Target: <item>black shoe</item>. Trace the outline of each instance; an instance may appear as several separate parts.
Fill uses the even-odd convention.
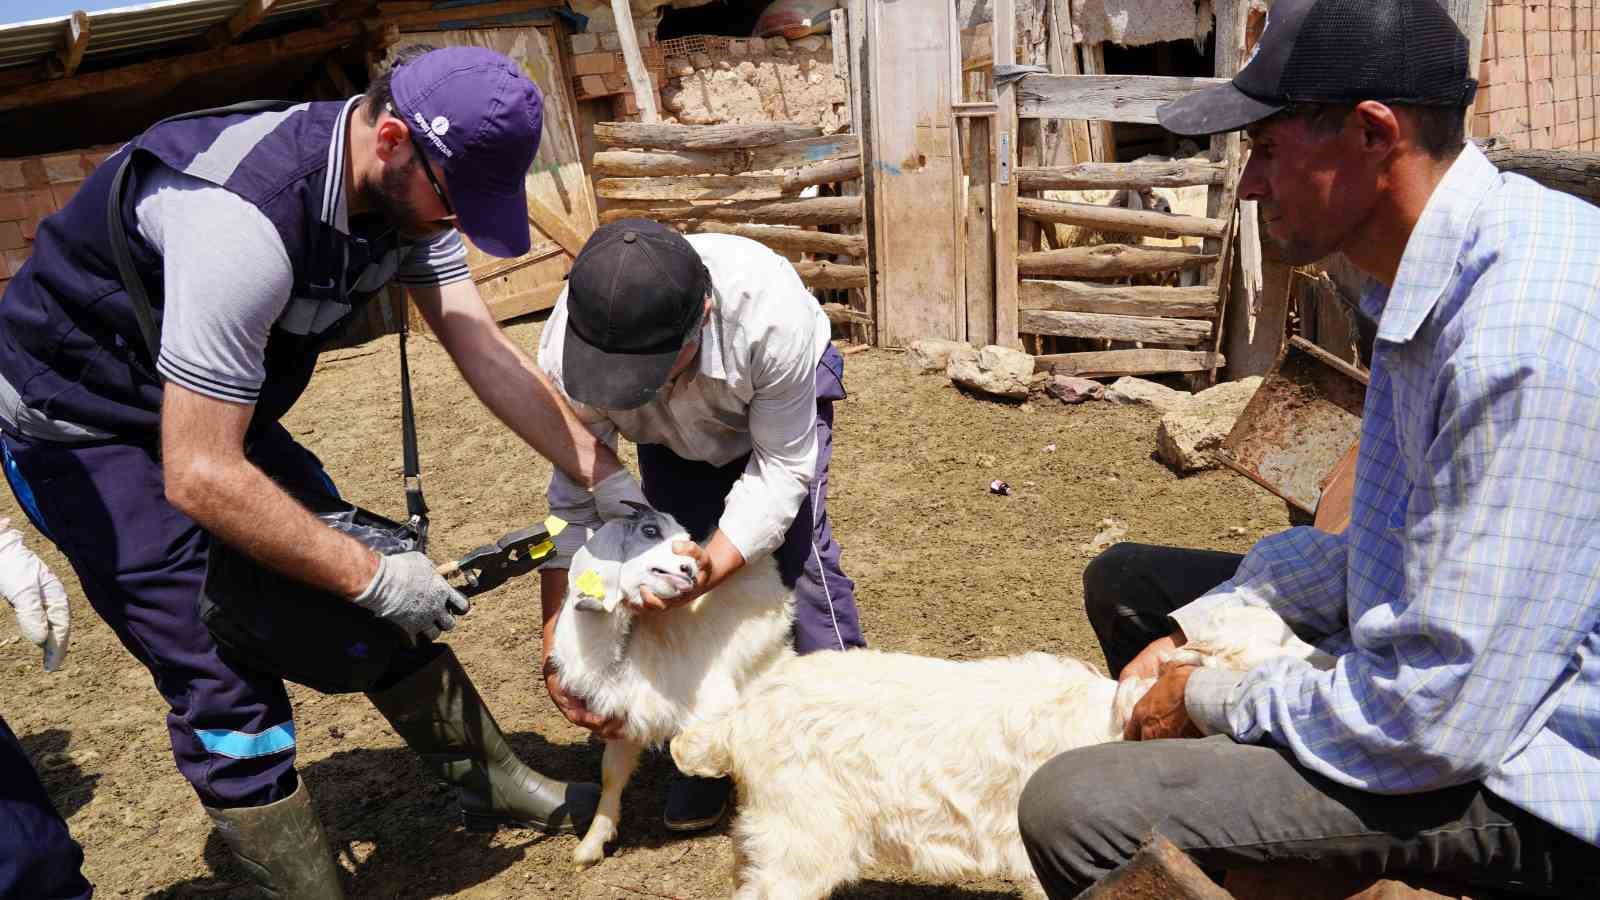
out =
[[[679,774],[669,782],[663,820],[665,827],[674,832],[698,832],[716,827],[730,811],[733,782],[729,777],[706,778]]]

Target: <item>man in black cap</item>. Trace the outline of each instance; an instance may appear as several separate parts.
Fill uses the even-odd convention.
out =
[[[830,342],[830,323],[789,262],[751,239],[715,234],[684,236],[651,220],[628,219],[598,229],[580,252],[541,339],[539,362],[593,432],[614,447],[618,433],[637,443],[642,487],[650,504],[677,517],[697,543],[680,548],[699,560],[699,577],[693,587],[668,600],[646,595],[646,604],[657,609],[681,606],[713,588],[750,560],[771,552],[795,597],[795,648],[799,653],[863,646],[851,580],[843,574],[825,510],[834,402],[843,399],[843,359]],[[550,510],[574,525],[557,538],[557,555],[541,574],[546,659],[566,588],[570,557],[599,522],[592,494],[559,470],[553,473],[549,493]],[[674,831],[697,831],[714,826],[724,815],[731,785],[726,779],[678,778],[669,786],[665,822]],[[575,723],[605,733],[609,728],[564,691],[547,665],[546,684],[558,707]]]
[[[1277,0],[1254,53],[1231,83],[1194,93],[1161,109],[1164,126],[1184,135],[1247,129],[1252,145],[1239,196],[1258,202],[1272,253],[1297,266],[1340,252],[1373,279],[1359,306],[1378,326],[1349,529],[1337,535],[1300,527],[1261,540],[1246,556],[1124,544],[1107,551],[1085,570],[1085,607],[1116,677],[1154,679],[1128,721],[1124,737],[1149,743],[1103,745],[1063,754],[1036,772],[1022,796],[1018,822],[1034,868],[1050,897],[1071,897],[1130,857],[1147,834],[1158,831],[1211,870],[1313,861],[1352,880],[1395,875],[1552,896],[1600,896],[1600,432],[1600,210],[1516,176],[1503,176],[1462,133],[1473,91],[1465,39],[1436,0]],[[1284,657],[1240,673],[1162,662],[1190,637],[1216,638],[1213,613],[1236,605],[1266,608],[1333,659],[1331,669]]]

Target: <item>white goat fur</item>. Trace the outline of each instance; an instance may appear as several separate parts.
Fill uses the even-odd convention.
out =
[[[1026,780],[1047,760],[1069,749],[1119,739],[1128,714],[1141,695],[1075,659],[1039,653],[975,661],[950,661],[866,649],[787,658],[749,687],[728,715],[686,729],[672,741],[672,754],[682,772],[707,776],[732,774],[738,786],[739,815],[733,826],[737,900],[810,900],[824,897],[874,864],[896,864],[938,880],[999,876],[1018,880],[1040,893],[1017,828],[1016,809]],[[1239,607],[1219,614],[1183,659],[1246,668],[1273,656],[1321,654],[1295,638],[1271,611]]]
[[[573,855],[579,865],[591,865],[603,859],[604,845],[616,836],[621,792],[635,770],[643,748],[663,744],[689,724],[716,717],[730,709],[749,680],[793,653],[791,646],[792,591],[782,585],[771,555],[752,561],[711,591],[687,606],[668,611],[639,614],[639,589],[645,586],[662,598],[673,596],[685,586],[669,576],[686,564],[692,574],[693,560],[672,553],[672,542],[690,539],[679,524],[665,513],[642,509],[632,518],[607,522],[573,559],[567,597],[557,620],[551,656],[565,691],[582,698],[592,713],[623,721],[623,738],[606,742],[602,763],[601,797],[595,819]],[[606,585],[605,609],[581,608],[580,577],[587,571],[597,571]]]

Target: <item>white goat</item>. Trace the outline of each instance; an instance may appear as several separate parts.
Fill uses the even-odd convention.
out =
[[[941,881],[996,876],[1019,880],[1040,892],[1018,832],[1016,807],[1027,779],[1048,759],[1070,749],[1120,739],[1124,721],[1143,692],[1119,685],[1082,661],[1040,653],[965,662],[863,650],[788,658],[752,684],[726,716],[688,728],[672,741],[672,754],[682,772],[707,776],[732,774],[738,786],[738,817],[733,826],[737,900],[821,899],[874,864],[895,864]],[[1266,609],[1225,610],[1195,642],[1184,659],[1244,667],[1278,655],[1321,656]]]
[[[621,792],[635,770],[643,748],[663,744],[689,724],[722,715],[736,703],[741,689],[755,676],[791,655],[792,591],[782,585],[770,555],[750,562],[712,591],[683,608],[639,615],[641,587],[664,599],[677,595],[694,583],[695,561],[672,552],[672,543],[690,538],[672,516],[640,506],[630,518],[610,521],[600,528],[573,558],[567,596],[557,620],[551,657],[564,690],[582,699],[593,713],[623,721],[623,738],[606,742],[602,763],[601,796],[595,818],[573,856],[582,867],[601,861],[605,844],[616,836]]]

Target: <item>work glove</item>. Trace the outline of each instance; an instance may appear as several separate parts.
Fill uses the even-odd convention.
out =
[[[23,637],[42,648],[44,670],[51,673],[59,668],[67,653],[70,624],[69,606],[66,591],[59,580],[40,559],[23,545],[21,533],[10,527],[10,519],[0,519],[0,590],[13,607],[19,629]]]
[[[433,563],[423,553],[412,551],[393,555],[381,555],[378,570],[365,590],[353,599],[355,603],[398,627],[411,636],[432,639],[455,626],[455,615],[467,614],[471,603],[437,572]]]
[[[626,518],[634,513],[634,509],[628,506],[629,501],[644,506],[649,506],[638,481],[625,468],[619,470],[596,484],[591,492],[595,500],[597,513],[604,522],[617,518]]]

